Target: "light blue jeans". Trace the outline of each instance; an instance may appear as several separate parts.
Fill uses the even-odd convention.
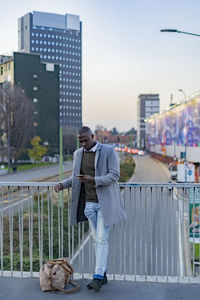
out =
[[[109,234],[111,227],[112,226],[104,226],[103,214],[100,208],[100,204],[98,203],[90,202],[86,202],[84,211],[85,215],[88,219],[92,235],[94,239],[95,251],[96,260],[95,273],[93,277],[96,278],[103,279],[105,273],[107,269],[108,247],[108,242]]]

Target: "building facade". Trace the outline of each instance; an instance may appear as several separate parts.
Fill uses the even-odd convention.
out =
[[[69,14],[61,15],[34,11],[25,15],[18,20],[18,51],[26,53],[32,53],[39,54],[42,61],[49,63],[55,63],[59,65],[59,85],[60,89],[59,104],[59,122],[63,129],[64,134],[72,130],[76,131],[82,124],[82,28],[82,24],[80,21],[79,16]]]
[[[148,146],[152,155],[153,156],[167,163],[177,159],[181,162],[185,161],[195,164],[195,169],[196,181],[200,183],[200,91],[186,98],[181,103],[177,103],[163,111],[148,118],[147,123]]]
[[[146,147],[146,124],[145,120],[151,115],[159,112],[160,108],[159,94],[141,94],[138,96],[137,105],[137,146],[140,148],[145,149]]]
[[[49,151],[52,153],[58,153],[59,149],[59,66],[51,63],[42,63],[39,55],[24,53],[14,52],[13,56],[6,59],[0,64],[0,84],[5,87],[19,86],[33,103],[34,107],[34,134],[40,136],[43,142],[49,145]]]

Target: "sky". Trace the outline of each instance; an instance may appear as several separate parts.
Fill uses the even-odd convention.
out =
[[[0,20],[0,54],[9,54],[18,49],[17,40],[17,19],[28,12],[39,11],[62,14],[69,13],[79,15],[82,22],[83,30],[82,34],[83,50],[82,64],[83,72],[82,84],[83,90],[83,124],[89,126],[93,129],[99,124],[108,129],[115,127],[120,131],[125,131],[137,126],[137,98],[140,93],[159,93],[161,110],[166,109],[170,103],[170,95],[173,94],[173,102],[183,101],[184,95],[177,89],[182,89],[187,96],[200,90],[200,50],[200,37],[174,33],[161,33],[160,29],[173,28],[183,31],[200,34],[200,0],[194,0],[71,0],[38,0],[20,1],[12,0],[3,2]]]

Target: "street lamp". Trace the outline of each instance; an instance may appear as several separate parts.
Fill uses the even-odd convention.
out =
[[[186,32],[175,29],[161,29],[160,32],[165,32],[178,33],[185,34],[189,35],[196,36],[200,37],[200,34],[193,33],[189,32]],[[187,116],[186,114],[185,122],[185,126],[183,130],[183,131],[185,138],[185,164],[187,161],[187,153],[186,155],[187,149]],[[184,94],[184,95],[186,99],[186,96],[185,92],[181,89],[177,90],[181,92]],[[185,169],[185,181],[187,182],[186,166]],[[187,111],[186,109],[186,113],[187,115]]]
[[[193,33],[181,31],[176,29],[161,29],[160,32],[165,32],[180,33],[190,35],[196,36],[200,36],[200,34]]]
[[[183,93],[185,98],[187,97],[185,92],[181,89],[179,89],[177,90]]]

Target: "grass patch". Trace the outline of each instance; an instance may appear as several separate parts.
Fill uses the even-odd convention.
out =
[[[38,201],[37,196],[34,197],[32,214],[33,216],[33,227],[32,250],[32,270],[38,272],[40,267],[39,249],[43,248],[42,254],[43,258],[43,261],[49,260],[50,256],[49,247],[49,228],[51,228],[49,222],[51,219],[51,207],[53,206],[53,227],[53,258],[59,258],[59,231],[61,228],[61,221],[59,225],[58,214],[58,200],[54,203],[49,203],[48,207],[47,195],[43,194],[43,208],[41,205],[41,198],[39,201],[39,208],[38,205]],[[3,224],[3,241],[4,239],[3,248],[3,270],[11,270],[11,263],[10,248],[13,247],[13,271],[20,271],[22,267],[22,271],[30,271],[30,245],[29,243],[30,227],[29,209],[23,212],[23,231],[21,230],[22,222],[18,215],[13,215],[13,238],[10,237],[10,231],[12,224],[12,220],[9,221],[9,216],[4,217]],[[63,206],[63,257],[69,257],[68,240],[68,205],[65,199]],[[74,247],[78,246],[78,224],[74,228]],[[41,230],[41,209],[43,209],[43,230]],[[88,230],[88,222],[86,222],[84,228],[86,233]],[[20,255],[23,255],[23,265],[20,265]],[[43,242],[39,242],[39,237]],[[38,218],[38,210],[40,214]],[[60,232],[60,240],[61,238],[61,230]],[[43,239],[40,238],[43,234]],[[61,215],[61,208],[60,210],[60,217]],[[48,209],[49,211],[49,218],[48,215]],[[22,241],[22,236],[23,238],[23,244]],[[22,245],[20,249],[20,244]]]
[[[132,157],[132,156],[127,155],[129,156],[125,156],[124,160],[120,164],[120,175],[119,182],[125,182],[129,180],[133,174],[135,169],[135,163]]]

